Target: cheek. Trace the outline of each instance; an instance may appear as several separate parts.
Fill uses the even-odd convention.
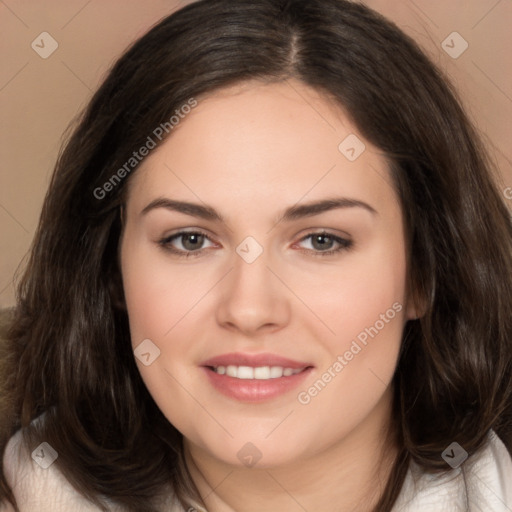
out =
[[[297,396],[298,402],[308,410],[307,415],[329,416],[338,425],[355,424],[376,406],[392,379],[398,358],[405,319],[406,262],[403,244],[380,245],[373,251],[368,251],[363,259],[359,254],[346,263],[346,271],[336,272],[336,276],[324,290],[319,289],[312,299],[312,307],[330,329],[330,333],[317,321],[310,324],[310,328],[317,339],[322,340],[325,356],[322,361],[322,365]]]
[[[193,311],[194,307],[208,289],[208,281],[207,276],[201,275],[190,266],[181,271],[171,270],[164,252],[156,251],[147,244],[136,244],[126,245],[122,262],[123,283],[127,306],[132,339],[132,343],[136,344],[138,340],[147,338],[164,341],[179,322]]]
[[[386,333],[392,324],[395,330],[394,335],[399,338],[403,323],[403,314],[406,298],[406,259],[403,244],[375,244],[374,249],[363,252],[348,254],[343,263],[334,269],[326,270],[325,275],[310,275],[296,283],[295,288],[317,315],[317,319],[311,318],[310,327],[317,330],[315,337],[323,339],[329,346],[331,352],[340,350],[359,334],[377,323],[377,329],[384,331],[382,321],[385,321]],[[384,320],[380,318],[385,315]]]
[[[190,324],[193,320],[194,306],[205,291],[204,280],[199,280],[196,272],[169,272],[164,253],[160,256],[140,243],[130,241],[123,246],[122,255],[122,267],[123,283],[128,313],[132,347],[137,355],[138,347],[145,347],[140,353],[150,353],[149,365],[143,364],[144,359],[135,358],[139,372],[150,394],[162,412],[178,429],[200,413],[195,402],[190,397],[186,390],[180,383],[187,382],[188,362],[187,355],[191,348],[190,337]]]

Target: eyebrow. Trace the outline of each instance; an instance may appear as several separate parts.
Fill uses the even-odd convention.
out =
[[[378,215],[378,212],[370,205],[363,201],[355,199],[340,197],[335,197],[298,205],[294,205],[286,209],[275,221],[276,223],[293,221],[303,218],[317,215],[334,209],[351,208],[361,208],[369,212],[373,215]],[[152,201],[142,210],[140,215],[145,215],[149,212],[155,209],[161,208],[208,220],[225,223],[224,217],[213,208],[209,206],[183,201],[173,200],[169,198],[161,197]]]

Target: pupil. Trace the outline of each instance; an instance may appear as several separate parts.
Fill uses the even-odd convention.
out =
[[[315,246],[315,242],[318,246],[314,248],[325,249],[329,249],[332,245],[332,241],[329,236],[325,235],[318,235],[313,238],[313,246]]]
[[[188,234],[183,237],[183,245],[186,249],[191,250],[197,249],[197,247],[201,245],[202,240],[204,237],[203,235],[193,234]]]

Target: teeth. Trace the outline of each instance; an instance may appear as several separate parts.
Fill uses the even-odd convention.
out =
[[[240,379],[253,379],[254,377],[254,369],[251,367],[244,366],[240,366],[237,370],[236,377]]]
[[[270,369],[269,365],[264,367],[258,367],[254,368],[254,378],[257,379],[269,379],[270,377]]]
[[[214,367],[213,370],[218,374],[241,379],[250,379],[265,380],[291,376],[300,373],[305,368],[295,369],[276,366],[268,367],[270,366],[257,367],[241,366],[229,365],[227,366],[222,366]]]
[[[237,377],[237,367],[235,366],[230,365],[226,367],[226,375],[230,376],[231,377]]]
[[[271,367],[270,370],[270,378],[279,378],[283,376],[284,368],[280,367]]]

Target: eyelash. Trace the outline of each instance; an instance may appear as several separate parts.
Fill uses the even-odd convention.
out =
[[[352,248],[353,244],[351,240],[345,239],[324,231],[313,231],[300,239],[299,242],[302,242],[316,235],[323,236],[328,238],[339,244],[339,248],[322,251],[317,251],[309,249],[301,249],[301,252],[318,256],[323,257],[335,254]],[[171,242],[185,235],[199,235],[203,236],[212,243],[212,241],[208,235],[202,231],[196,230],[198,231],[181,231],[165,238],[161,239],[158,243],[163,249],[172,253],[179,257],[187,258],[200,256],[204,251],[206,249],[202,249],[194,251],[183,251],[172,247]]]

